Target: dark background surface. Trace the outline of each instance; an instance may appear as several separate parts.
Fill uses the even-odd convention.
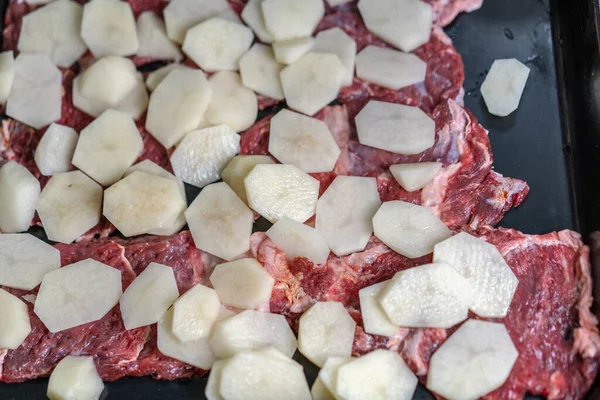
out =
[[[482,9],[473,13],[462,15],[446,29],[465,62],[465,103],[490,132],[495,170],[507,176],[524,179],[532,187],[529,197],[521,207],[510,212],[499,225],[531,233],[543,233],[563,229],[580,230],[586,238],[588,233],[600,227],[600,191],[597,180],[600,175],[600,128],[600,59],[596,0],[485,0]],[[527,64],[531,71],[519,109],[507,118],[497,118],[488,113],[478,90],[493,61],[499,58],[516,58]],[[149,378],[125,378],[107,385],[105,395],[109,400],[204,399],[205,378],[196,378],[174,382],[156,381]],[[0,384],[0,400],[45,399],[47,379],[38,380],[16,385]],[[311,384],[316,376],[318,369],[300,356]],[[433,399],[421,386],[414,399]],[[590,392],[589,399],[600,399],[600,389]],[[0,0],[2,11],[6,8],[6,0]]]

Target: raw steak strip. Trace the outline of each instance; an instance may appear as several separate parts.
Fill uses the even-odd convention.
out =
[[[600,356],[600,339],[597,328],[597,321],[590,311],[592,282],[590,273],[589,250],[576,232],[564,231],[541,235],[526,235],[514,230],[484,227],[472,233],[493,244],[498,248],[519,280],[519,285],[507,317],[503,320],[520,354],[509,378],[503,386],[484,398],[491,399],[521,399],[527,393],[542,395],[552,399],[582,398],[591,386],[596,375]],[[395,272],[429,262],[432,256],[411,260],[392,251],[375,238],[370,241],[365,251],[342,257],[331,255],[324,265],[315,265],[302,258],[297,258],[288,263],[283,255],[263,233],[255,233],[252,238],[252,252],[275,278],[276,282],[271,301],[271,310],[287,315],[296,324],[300,313],[316,301],[342,301],[359,324],[355,338],[353,355],[360,355],[378,348],[386,348],[400,352],[410,367],[421,379],[425,381],[430,356],[453,330],[435,329],[400,329],[395,337],[389,338],[366,334],[362,329],[358,292],[362,288],[390,278]]]

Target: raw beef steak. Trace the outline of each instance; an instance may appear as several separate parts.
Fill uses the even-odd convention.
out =
[[[520,281],[507,317],[499,320],[505,324],[519,352],[519,357],[507,381],[502,387],[485,397],[489,399],[521,399],[527,393],[545,396],[551,399],[582,398],[591,386],[596,375],[600,356],[600,339],[597,328],[597,321],[590,311],[592,279],[590,274],[589,251],[577,233],[564,231],[541,235],[526,235],[514,230],[485,227],[471,233],[495,245],[500,251]],[[413,329],[399,328],[397,335],[391,338],[368,334],[363,331],[358,294],[361,288],[389,279],[398,271],[432,261],[430,255],[410,260],[392,251],[373,237],[364,251],[343,257],[330,256],[324,265],[315,265],[301,257],[287,263],[283,253],[262,233],[255,233],[252,238],[252,253],[276,279],[271,301],[271,310],[288,316],[294,326],[300,314],[316,301],[338,301],[343,303],[358,323],[353,352],[357,356],[379,348],[386,348],[400,353],[413,371],[424,381],[426,377],[430,356],[455,329]]]

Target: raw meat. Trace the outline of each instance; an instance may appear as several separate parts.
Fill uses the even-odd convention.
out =
[[[422,0],[425,2],[430,4],[433,9],[433,18],[435,23],[439,26],[443,27],[451,23],[457,16],[460,12],[472,12],[477,10],[482,6],[483,0]]]
[[[326,123],[342,151],[334,170],[328,173],[310,174],[321,181],[321,194],[337,175],[370,176],[377,177],[381,201],[402,200],[430,207],[451,229],[459,229],[467,223],[473,227],[496,224],[510,208],[520,205],[527,195],[529,188],[526,183],[518,179],[506,178],[491,170],[492,156],[487,132],[470,112],[462,108],[455,101],[448,100],[436,108],[431,115],[436,123],[436,145],[419,155],[403,156],[359,144],[356,133],[349,120],[345,106],[327,107],[314,116]],[[387,170],[391,164],[438,160],[444,167],[431,183],[419,191],[405,192]],[[241,154],[268,154],[268,141],[271,116],[267,116],[241,135]]]
[[[519,285],[507,317],[502,319],[520,353],[518,360],[508,380],[502,387],[485,397],[487,399],[520,399],[527,393],[545,396],[551,399],[581,398],[591,386],[596,375],[600,356],[600,339],[597,328],[597,320],[590,312],[592,284],[588,250],[577,233],[565,231],[536,236],[523,234],[514,230],[483,227],[472,233],[497,246],[519,279]],[[454,329],[399,329],[397,335],[391,338],[366,334],[361,327],[358,292],[362,288],[390,278],[397,271],[430,262],[431,256],[410,260],[390,250],[375,238],[371,239],[365,251],[342,257],[330,256],[326,264],[315,265],[302,258],[297,258],[288,263],[283,255],[263,233],[255,233],[252,238],[252,253],[276,279],[270,307],[272,311],[285,314],[295,325],[301,312],[316,301],[339,301],[344,303],[358,324],[353,351],[354,355],[361,355],[380,347],[400,352],[407,363],[420,379],[425,380],[430,356]]]

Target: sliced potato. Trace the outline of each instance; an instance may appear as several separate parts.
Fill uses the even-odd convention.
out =
[[[269,152],[282,163],[293,164],[306,173],[326,172],[333,170],[341,151],[327,126],[323,121],[296,113],[287,109],[283,109],[270,120]]]
[[[318,376],[311,387],[311,392],[312,400],[336,400],[334,396],[328,388],[324,384],[322,380]]]
[[[353,400],[371,398],[376,392],[376,398],[384,400],[408,400],[412,399],[418,382],[417,378],[406,365],[400,355],[396,352],[380,349],[348,362],[338,368],[336,391],[342,399]]]
[[[280,76],[284,94],[290,108],[308,115],[313,115],[335,99],[341,87],[345,72],[345,68],[336,55],[330,54],[309,52],[294,63],[283,69]]]
[[[50,400],[79,400],[83,399],[90,400],[98,400],[104,389],[104,385],[101,378],[98,373],[92,356],[66,356],[55,367],[50,377],[48,384],[47,395]]]
[[[92,0],[84,5],[83,10],[83,16],[81,26],[81,37],[93,55],[97,58],[110,55],[123,56],[127,56],[135,54],[139,47],[139,43],[137,35],[135,19],[130,4],[124,1],[116,1]]]
[[[0,53],[0,104],[5,104],[8,98],[12,85],[14,78],[15,73],[14,66],[14,57],[12,51],[6,51]]]
[[[443,343],[433,355],[430,360],[427,382],[427,388],[446,398],[457,399],[475,399],[491,392],[501,386],[507,379],[518,356],[518,352],[503,324],[484,321],[470,320],[465,323]]]
[[[329,249],[323,238],[318,231],[311,227],[300,222],[290,219],[286,217],[282,217],[265,233],[277,247],[284,252],[287,259],[292,260],[298,257],[303,257],[316,264],[322,264],[326,262],[329,255]]]
[[[172,268],[152,261],[135,279],[127,288],[120,299],[120,308],[125,328],[128,330],[152,324],[158,322],[173,303],[178,298],[179,294],[174,273]]]
[[[4,233],[11,233],[27,231],[33,218],[40,196],[40,185],[37,179],[23,166],[14,161],[9,161],[0,168],[0,230]]]
[[[317,203],[315,228],[319,231],[332,251],[337,255],[341,256],[364,250],[373,232],[373,225],[372,220],[381,203],[375,178],[362,177],[338,176],[323,194]]]
[[[210,277],[210,281],[215,289],[222,303],[227,306],[245,309],[254,309],[268,302],[270,298],[274,283],[274,278],[263,267],[258,261],[252,258],[246,258],[239,260],[218,265],[215,269]]]
[[[501,318],[506,316],[519,281],[496,247],[465,232],[462,232],[437,244],[434,249],[434,262],[442,262],[448,264],[466,278],[474,290],[474,296],[471,310],[480,316],[494,318]]]
[[[192,28],[187,33],[182,48],[183,52],[187,55],[204,70],[210,72],[222,70],[238,70],[239,61],[243,54],[249,49],[254,37],[252,30],[245,26],[222,18],[215,17],[203,22]]]
[[[62,77],[60,70],[53,64],[47,55],[21,53],[16,59],[14,65],[14,77],[8,98],[6,108],[7,115],[36,129],[40,129],[45,126],[60,119],[61,115]]]
[[[280,78],[280,74],[284,66],[275,61],[273,50],[268,46],[259,43],[255,43],[252,48],[241,57],[239,63],[239,67],[244,86],[245,86],[264,96],[279,100],[283,100],[284,96]]]
[[[325,0],[329,6],[333,7],[347,3],[351,1],[352,0]]]
[[[511,59],[495,60],[481,87],[481,93],[489,112],[493,115],[504,117],[512,113],[517,109],[529,75],[530,69],[515,58]]]
[[[240,150],[240,136],[228,126],[220,125],[190,132],[186,135],[171,156],[171,162],[175,175],[184,182],[199,187],[203,187],[220,179],[222,171]]]
[[[344,307],[342,303],[336,302],[318,302],[305,312],[299,320],[298,339],[298,350],[312,362],[321,368],[329,357],[350,357],[353,343],[356,324]]]
[[[269,43],[273,42],[273,37],[266,29],[264,20],[262,12],[262,4],[263,0],[249,0],[245,6],[241,14],[241,17],[246,24],[252,29],[259,40],[264,43]]]
[[[387,0],[360,0],[358,8],[366,26],[370,31],[392,45],[406,52],[410,52],[422,45],[428,42],[431,34],[433,17],[433,10],[431,5],[425,2],[421,1]]]
[[[229,360],[217,360],[213,365],[211,369],[205,389],[205,395],[207,400],[224,400],[220,393],[221,378],[222,370],[225,364]]]
[[[399,164],[390,166],[390,171],[398,183],[406,190],[410,192],[421,189],[428,184],[429,184],[442,168],[442,163],[438,162],[423,162],[419,163]]]
[[[275,42],[272,46],[275,58],[280,63],[288,65],[293,63],[298,60],[304,55],[311,50],[315,43],[314,37],[306,37],[304,38],[290,39],[290,40]]]
[[[318,380],[322,382],[326,392],[325,396],[329,395],[332,400],[338,398],[336,389],[338,372],[339,368],[346,363],[353,359],[349,357],[329,357],[326,361],[323,366],[320,370],[318,376]]]
[[[169,148],[176,144],[183,138],[185,134],[197,128],[211,99],[212,90],[202,71],[189,69],[177,69],[170,72],[152,93],[149,104],[146,124],[146,128],[164,147]]]
[[[315,214],[320,182],[292,165],[286,165],[276,164],[272,165],[262,164],[254,167],[244,180],[249,206],[272,223],[285,216],[296,221],[303,222]]]
[[[69,244],[99,223],[102,210],[102,201],[103,191],[102,187],[80,171],[55,174],[48,182],[42,192],[37,210],[47,235],[50,240]]]
[[[425,62],[415,55],[381,47],[369,45],[360,52],[356,58],[356,76],[362,79],[393,90],[397,90],[418,83],[423,82],[425,78],[427,66]]]
[[[133,119],[125,112],[112,110],[108,110],[82,130],[72,160],[73,165],[80,169],[99,183],[105,186],[111,185],[120,179],[128,168],[134,163],[143,150],[143,141]]]
[[[99,262],[91,259],[87,259],[48,273],[44,276],[35,302],[34,311],[50,332],[54,333],[60,331],[101,319],[117,304],[122,294],[121,271]]]
[[[399,331],[398,327],[392,323],[381,306],[378,300],[382,292],[391,281],[387,280],[364,288],[359,291],[360,307],[365,332],[371,334],[392,337],[396,335]]]
[[[174,222],[179,220],[187,205],[183,199],[177,181],[137,171],[108,188],[104,194],[103,214],[124,236],[129,237],[142,234],[170,235],[176,233],[183,226],[175,226]]]
[[[87,47],[80,35],[81,29],[83,7],[74,1],[68,0],[59,0],[37,9],[23,17],[17,48],[22,53],[40,53],[48,55],[54,64],[58,66],[68,68],[87,51]]]
[[[243,202],[247,204],[247,198],[244,184],[244,180],[246,177],[255,166],[261,164],[275,164],[274,160],[270,156],[252,155],[239,155],[234,157],[223,171],[222,176],[223,181],[228,184]]]
[[[419,108],[397,104],[371,100],[360,112],[355,119],[359,140],[361,144],[396,153],[409,155],[421,153],[435,144],[435,122]]]
[[[0,285],[8,287],[26,290],[31,290],[40,284],[44,275],[49,272],[59,268],[61,264],[59,251],[53,247],[39,239],[29,234],[0,234]]]
[[[174,43],[182,44],[184,40],[187,31],[191,28],[203,21],[229,9],[228,0],[171,0],[163,12],[168,36]]]
[[[311,400],[309,388],[301,365],[295,362],[291,362],[274,358],[259,352],[244,352],[236,355],[226,362],[221,373],[220,395],[224,398],[230,400]]]
[[[434,245],[450,237],[452,233],[436,215],[428,208],[401,201],[391,201],[382,204],[373,219],[374,235],[389,247],[395,251],[409,258],[417,258],[433,252]]]
[[[250,237],[252,233],[253,219],[253,213],[239,198],[226,183],[220,182],[205,187],[190,206],[185,213],[196,247],[223,259],[232,260],[240,257],[250,249]]]
[[[285,317],[281,315],[251,310],[246,310],[237,315],[219,322],[215,326],[211,341],[211,345],[217,357],[224,358],[230,357],[237,353],[249,350],[257,350],[272,346],[291,359],[297,347],[297,341]]]
[[[139,171],[158,176],[164,178],[175,180],[178,184],[181,195],[183,200],[186,201],[186,196],[184,183],[178,179],[174,175],[150,160],[146,159],[132,166],[125,172],[124,177],[130,176],[133,172]]]
[[[344,68],[344,73],[342,79],[342,86],[348,86],[352,84],[354,76],[355,63],[357,46],[355,41],[339,27],[335,27],[318,33],[315,38],[315,43],[311,51],[319,53],[330,53],[338,56]]]
[[[323,16],[325,11],[323,0],[305,0],[301,2],[294,0],[264,0],[261,4],[266,30],[271,33],[275,41],[279,41],[311,36],[317,25]]]
[[[296,364],[296,361],[294,360],[289,356],[288,356],[281,351],[276,348],[272,346],[268,346],[257,350],[253,350],[258,354],[260,354],[268,356],[276,359],[286,361],[293,364]]]
[[[108,56],[100,59],[90,66],[81,76],[79,82],[79,86],[82,96],[88,99],[105,103],[112,107],[116,106],[134,89],[137,79],[137,73],[135,65],[130,59],[124,57],[112,56]]]
[[[212,75],[209,80],[213,93],[211,101],[206,111],[205,116],[209,123],[213,125],[226,125],[238,132],[243,131],[251,127],[256,121],[258,110],[258,102],[255,93],[251,90],[243,86],[240,76],[237,73],[229,71],[221,71]]]
[[[67,172],[72,168],[71,162],[78,140],[78,135],[75,130],[67,126],[52,123],[48,128],[42,137],[36,149],[34,158],[40,172],[43,176],[51,176],[57,173]]]
[[[208,337],[204,337],[199,339],[185,342],[180,341],[173,333],[172,329],[173,313],[173,308],[169,309],[158,323],[157,328],[157,346],[159,351],[163,354],[167,356],[191,365],[195,367],[207,370],[211,368],[216,359],[210,346]]]
[[[31,331],[30,319],[27,305],[17,297],[0,288],[0,319],[2,323],[0,326],[0,348],[5,349],[17,349],[24,341]]]
[[[172,332],[179,340],[183,342],[195,340],[207,337],[211,334],[212,329],[218,318],[221,305],[217,294],[214,289],[198,284],[197,284],[176,300],[173,306],[173,313]]]
[[[230,7],[227,8],[214,16],[216,17],[227,20],[243,25],[243,23],[238,13]]]
[[[29,5],[39,5],[46,4],[52,1],[53,0],[25,0],[25,3]]]
[[[147,57],[156,60],[174,60],[180,62],[183,57],[179,49],[167,36],[164,22],[152,11],[145,11],[140,14],[137,20],[137,31],[139,46],[136,55],[140,57]]]
[[[147,77],[145,82],[147,87],[150,92],[153,92],[164,79],[172,70],[177,69],[193,69],[185,65],[176,63],[172,63],[174,64],[169,64],[154,71],[149,73]]]

